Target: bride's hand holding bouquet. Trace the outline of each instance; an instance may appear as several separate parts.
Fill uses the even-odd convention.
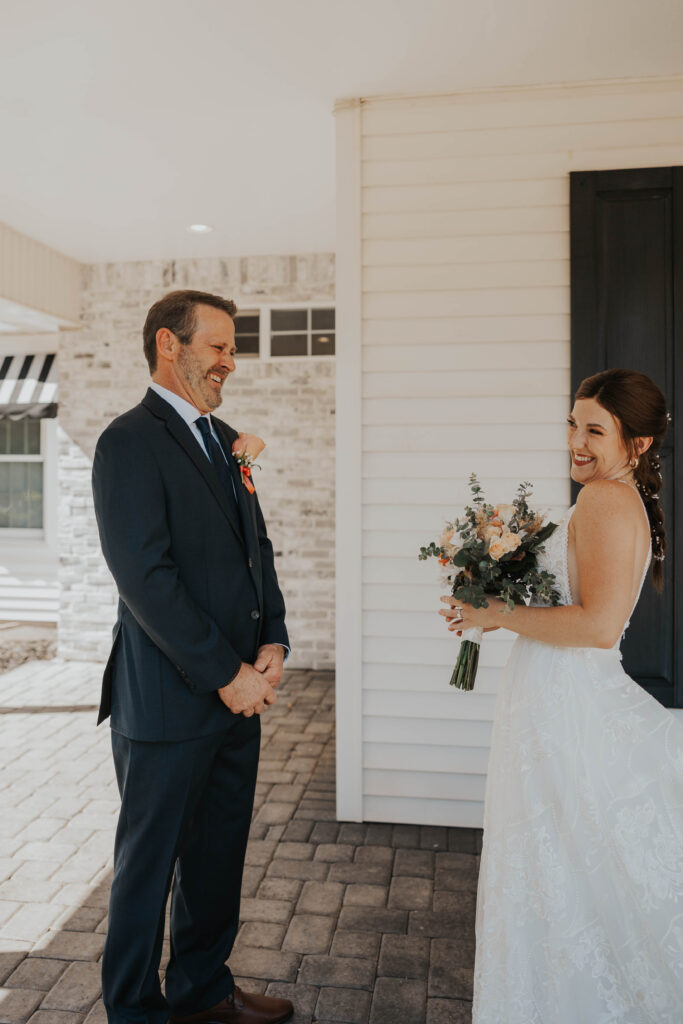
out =
[[[532,597],[554,605],[559,599],[554,587],[555,580],[552,574],[537,568],[537,552],[557,526],[529,508],[527,500],[531,493],[531,483],[521,483],[512,504],[492,506],[486,503],[477,476],[472,474],[469,481],[474,503],[465,507],[464,516],[447,524],[440,540],[420,549],[420,560],[435,556],[446,570],[445,579],[452,589],[451,595],[441,598],[449,607],[439,612],[447,620],[449,630],[462,635],[462,642],[450,684],[470,691],[474,684],[483,632],[504,626],[499,615]]]

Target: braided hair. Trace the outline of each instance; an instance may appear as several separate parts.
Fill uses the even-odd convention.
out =
[[[663,512],[659,501],[663,483],[661,472],[660,453],[670,420],[664,395],[654,382],[644,374],[626,369],[614,369],[601,372],[583,380],[576,392],[575,400],[593,398],[617,420],[622,439],[627,449],[635,482],[641,495],[649,519],[653,553],[652,572],[655,589],[660,593],[663,588],[663,563],[666,547],[666,535]],[[635,441],[641,437],[653,437],[652,446],[640,456]]]

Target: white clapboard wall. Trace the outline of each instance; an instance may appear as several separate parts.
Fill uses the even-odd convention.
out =
[[[535,505],[560,513],[570,502],[564,421],[570,406],[569,171],[683,165],[683,78],[421,97],[389,97],[338,104],[338,567],[338,814],[348,819],[480,827],[496,687],[513,638],[503,631],[485,639],[475,693],[457,693],[446,685],[459,645],[438,620],[438,566],[417,560],[418,548],[433,538],[467,498],[467,476],[477,470],[492,501],[510,501],[520,479],[535,482]]]

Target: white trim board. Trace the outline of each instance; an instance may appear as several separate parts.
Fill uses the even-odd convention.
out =
[[[337,788],[337,817],[342,820],[361,821],[363,817],[362,766],[362,611],[361,543],[362,539],[361,414],[361,107],[359,102],[336,109],[337,175],[336,394],[337,437],[336,450],[336,596],[337,618],[336,651]]]

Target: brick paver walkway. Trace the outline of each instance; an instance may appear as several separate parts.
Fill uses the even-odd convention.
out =
[[[345,1022],[352,1024],[462,1024],[471,1020],[474,909],[480,835],[477,831],[400,825],[339,823],[335,819],[333,673],[288,672],[277,703],[263,718],[264,738],[255,811],[244,879],[241,931],[229,964],[245,989],[290,997],[297,1007],[294,1024]],[[0,677],[0,1024],[104,1024],[98,966],[104,940],[113,835],[118,807],[107,728],[93,728],[101,666],[34,661]]]

